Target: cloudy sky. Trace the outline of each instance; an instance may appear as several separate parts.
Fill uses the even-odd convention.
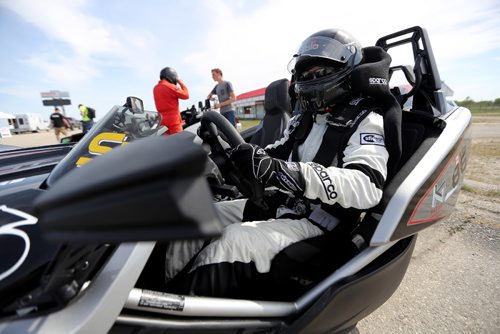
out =
[[[0,111],[11,113],[36,112],[47,118],[52,108],[42,106],[40,92],[52,90],[68,91],[73,104],[65,108],[68,116],[78,117],[77,104],[83,103],[94,107],[101,116],[115,104],[123,104],[127,96],[137,96],[144,100],[146,109],[155,110],[152,92],[160,70],[166,66],[174,67],[190,89],[191,99],[181,102],[181,110],[203,99],[214,86],[209,69],[219,67],[223,70],[225,79],[231,81],[237,94],[267,86],[272,81],[289,76],[285,66],[302,40],[316,31],[334,27],[346,30],[358,38],[364,46],[373,45],[379,37],[416,25],[424,26],[429,34],[442,79],[455,91],[455,99],[491,100],[500,97],[500,18],[499,0],[454,0],[382,1],[364,0],[350,1],[316,0],[146,0],[142,1],[112,0],[101,1],[95,0],[0,0]]]

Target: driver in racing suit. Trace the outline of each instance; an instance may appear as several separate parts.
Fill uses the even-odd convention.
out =
[[[275,187],[280,195],[274,198],[287,198],[276,205],[270,205],[276,210],[272,219],[248,221],[248,216],[256,217],[248,200],[237,200],[218,203],[218,208],[226,225],[221,236],[206,244],[184,269],[181,278],[174,280],[180,289],[174,289],[179,293],[223,297],[250,297],[250,285],[255,284],[270,271],[272,259],[281,251],[294,243],[331,232],[341,221],[348,220],[379,203],[387,173],[387,163],[389,155],[384,143],[384,117],[371,105],[365,108],[355,108],[363,99],[353,94],[350,89],[350,74],[363,60],[363,51],[358,41],[344,31],[331,29],[315,33],[304,41],[290,63],[296,101],[301,112],[292,118],[282,138],[264,149],[244,142],[231,151],[231,160],[244,176],[257,179],[268,187]]]

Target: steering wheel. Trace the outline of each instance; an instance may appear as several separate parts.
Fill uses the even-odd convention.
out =
[[[229,121],[219,113],[212,111],[206,111],[201,118],[201,124],[199,130],[199,135],[205,142],[209,144],[211,151],[210,157],[218,167],[227,183],[236,186],[241,193],[261,209],[267,210],[267,206],[264,200],[264,185],[256,179],[248,179],[241,174],[230,160],[229,154],[220,141],[221,137],[231,148],[235,148],[240,144],[245,142],[239,133]]]

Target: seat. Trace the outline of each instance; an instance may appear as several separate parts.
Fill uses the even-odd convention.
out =
[[[265,115],[264,117],[258,126],[258,129],[249,142],[263,147],[273,143],[280,138],[288,123],[291,113],[291,106],[290,99],[288,92],[289,83],[288,79],[280,79],[269,84],[266,89],[264,105]]]

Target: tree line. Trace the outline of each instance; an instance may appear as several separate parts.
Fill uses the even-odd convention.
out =
[[[474,112],[500,112],[500,98],[496,98],[495,100],[491,101],[475,101],[469,97],[466,97],[466,99],[461,101],[458,100],[454,101],[458,104],[457,105],[465,107]]]

